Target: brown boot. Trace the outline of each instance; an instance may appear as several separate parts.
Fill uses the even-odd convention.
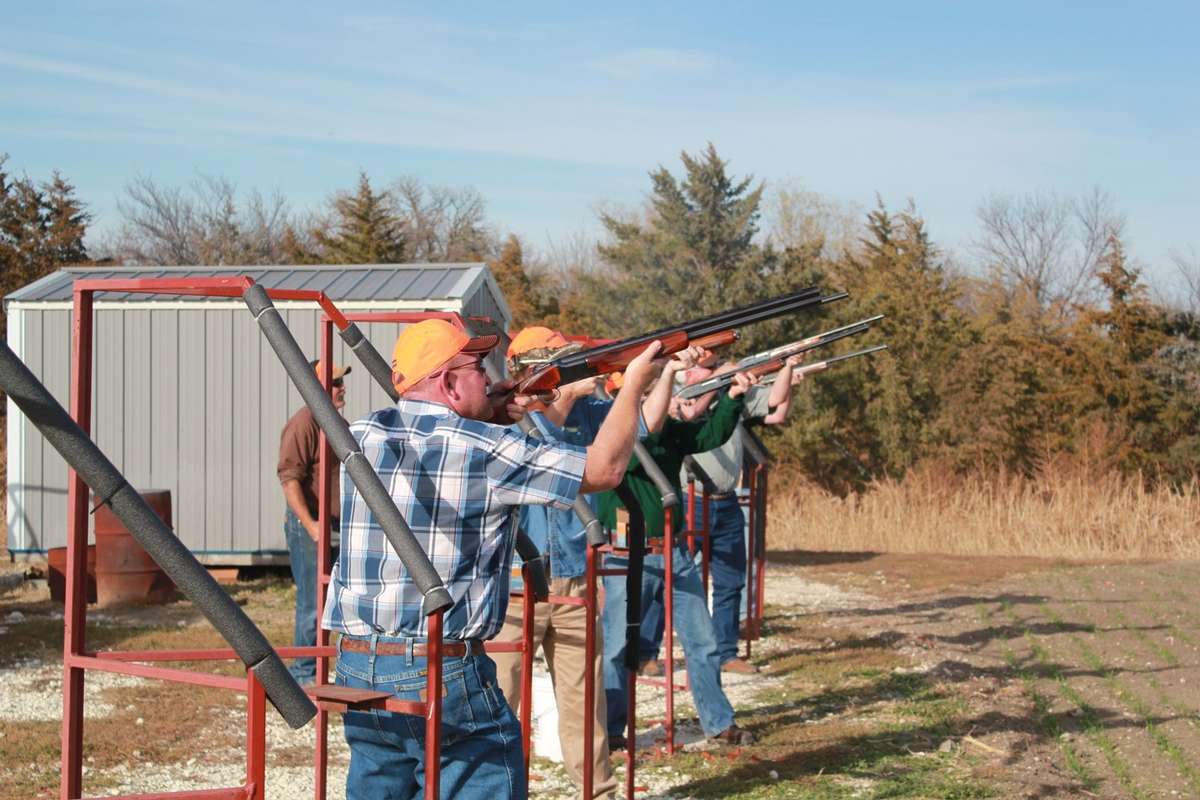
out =
[[[738,725],[734,724],[724,731],[708,739],[714,743],[732,746],[747,746],[757,742],[757,737],[751,731],[741,728]]]
[[[757,666],[739,657],[736,657],[725,662],[721,666],[721,671],[739,674],[756,674],[760,671]]]
[[[639,675],[647,677],[660,677],[664,675],[664,670],[662,662],[656,659],[651,659],[642,663],[639,669]]]

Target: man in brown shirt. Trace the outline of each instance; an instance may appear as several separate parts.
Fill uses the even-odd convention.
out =
[[[289,552],[291,569],[297,590],[294,629],[294,646],[314,646],[316,641],[317,542],[319,538],[318,515],[318,489],[319,428],[306,404],[290,418],[282,431],[277,472],[288,507],[284,527]],[[332,373],[332,401],[339,412],[345,405],[344,376],[351,371],[351,367],[335,367]],[[311,683],[315,677],[315,658],[294,659],[290,671],[299,683]],[[340,479],[339,470],[333,469],[330,515],[334,531],[339,527]],[[312,367],[320,374],[320,361],[312,361]]]

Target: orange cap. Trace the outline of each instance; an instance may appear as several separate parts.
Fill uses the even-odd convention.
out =
[[[567,346],[571,344],[563,335],[546,327],[538,326],[531,326],[523,329],[512,339],[507,350],[507,357],[511,358],[529,351],[539,349],[552,349]]]
[[[497,335],[491,335],[472,338],[445,320],[434,319],[423,321],[406,327],[399,335],[394,346],[392,366],[402,377],[401,382],[394,384],[397,391],[403,393],[460,353],[487,353],[496,346],[498,339]]]
[[[335,380],[339,379],[350,372],[352,368],[349,366],[340,367],[335,364],[332,371],[332,378]],[[322,376],[322,365],[320,360],[314,360],[309,362],[316,372],[320,379]]]

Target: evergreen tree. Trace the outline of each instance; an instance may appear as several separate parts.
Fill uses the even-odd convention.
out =
[[[844,323],[875,314],[887,315],[868,336],[855,340],[855,347],[878,341],[887,342],[889,351],[816,375],[794,401],[793,424],[780,433],[784,447],[813,479],[839,492],[862,487],[869,479],[901,475],[918,460],[937,452],[946,440],[939,423],[946,386],[961,351],[970,339],[965,317],[956,306],[961,289],[948,273],[913,207],[894,215],[881,206],[869,214],[861,252],[848,253],[827,266],[834,281],[852,297],[835,308],[838,321]]]
[[[365,172],[360,172],[357,190],[352,193],[341,193],[333,199],[331,212],[325,224],[314,229],[312,233],[324,263],[343,264],[400,263],[406,261],[407,243],[404,218],[397,211],[390,191],[374,191]]]
[[[61,267],[86,261],[88,257],[83,241],[89,217],[83,206],[74,196],[74,187],[56,172],[50,181],[39,184],[27,177],[13,179],[5,170],[7,155],[0,155],[0,294],[6,295]],[[6,325],[6,318],[0,310],[0,326]]]
[[[533,323],[538,314],[534,299],[532,282],[524,267],[522,246],[516,235],[510,235],[504,244],[498,257],[488,264],[507,303],[512,314],[512,325],[518,329]]]
[[[763,186],[753,186],[752,176],[739,180],[731,175],[711,143],[699,157],[681,153],[685,176],[679,180],[663,167],[651,173],[652,190],[650,210],[644,221],[618,218],[607,214],[600,218],[610,237],[598,250],[610,271],[581,277],[580,296],[573,299],[572,312],[593,333],[611,335],[630,334],[671,324],[790,291],[817,282],[819,274],[812,254],[793,251],[781,252],[756,243]],[[798,321],[797,316],[747,329],[735,353],[753,351],[790,334],[812,329],[812,316]]]
[[[43,185],[43,211],[45,219],[46,247],[45,259],[55,264],[74,264],[88,261],[88,256],[83,241],[90,216],[74,195],[76,188],[55,171],[50,181]]]
[[[1182,433],[1163,418],[1169,402],[1169,387],[1156,377],[1157,353],[1168,343],[1162,312],[1149,301],[1145,287],[1140,283],[1138,271],[1128,264],[1121,241],[1113,235],[1101,257],[1097,275],[1107,295],[1105,308],[1084,308],[1075,327],[1065,364],[1068,378],[1063,388],[1072,418],[1078,422],[1077,438],[1082,438],[1088,426],[1104,431],[1102,455],[1109,464],[1129,470],[1139,469],[1159,473],[1163,457]]]

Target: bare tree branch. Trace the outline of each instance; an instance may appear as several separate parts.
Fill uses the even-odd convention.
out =
[[[1182,304],[1186,310],[1194,314],[1200,313],[1200,252],[1194,247],[1189,247],[1186,252],[1174,252],[1170,253],[1170,259],[1182,278],[1184,283],[1185,291]]]
[[[278,193],[267,199],[254,190],[240,203],[235,185],[229,179],[201,175],[186,189],[159,186],[150,177],[140,176],[126,187],[124,197],[118,200],[118,208],[124,219],[122,225],[104,246],[109,256],[129,264],[152,265],[244,265],[286,263],[283,242],[291,220],[286,202]]]
[[[1096,268],[1110,238],[1122,234],[1126,220],[1114,209],[1110,196],[1098,188],[1077,198],[1062,198],[1054,194],[1033,194],[1020,197],[993,195],[984,199],[976,213],[983,230],[973,246],[987,269],[996,273],[1009,288],[1027,291],[1040,308],[1056,308],[1065,313],[1076,304],[1090,299],[1096,291]]]

